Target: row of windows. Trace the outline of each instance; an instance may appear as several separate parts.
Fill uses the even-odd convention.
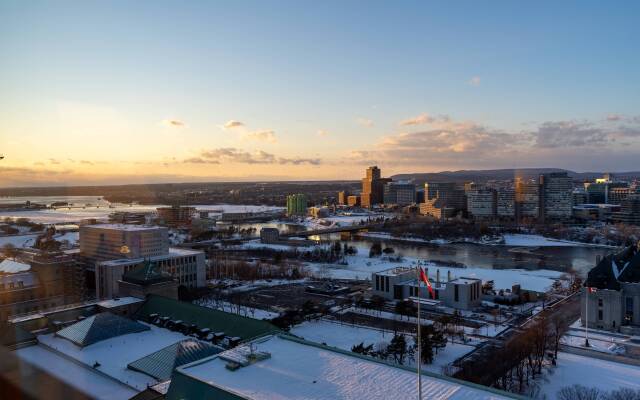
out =
[[[389,278],[388,276],[384,277],[382,276],[376,275],[376,291],[380,291],[389,292],[390,287]]]
[[[0,283],[0,290],[2,290],[9,289],[9,290],[17,288],[24,288],[24,282],[22,281],[19,281],[15,282],[9,282],[9,283],[5,285],[5,283]]]

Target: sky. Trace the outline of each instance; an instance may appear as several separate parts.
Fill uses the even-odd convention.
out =
[[[640,171],[640,16],[640,1],[549,1],[527,2],[501,1],[232,1],[18,1],[0,0],[0,155],[0,186],[107,184],[154,182],[360,179],[367,165],[378,164],[384,174],[470,169],[552,167],[583,171]]]

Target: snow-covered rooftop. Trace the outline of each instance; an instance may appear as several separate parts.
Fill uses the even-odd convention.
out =
[[[139,298],[133,297],[120,297],[122,298],[117,298],[106,300],[100,301],[96,304],[104,308],[111,308],[138,303],[144,302],[144,300]]]
[[[387,364],[350,355],[349,353],[278,336],[273,336],[255,343],[254,351],[270,353],[271,357],[232,371],[226,368],[227,361],[218,356],[204,361],[194,363],[178,369],[181,374],[252,400],[283,399],[410,399],[417,399],[417,373]],[[444,400],[451,399],[497,400],[510,398],[494,392],[474,387],[443,377],[432,375],[423,375],[422,384],[423,398]]]
[[[81,228],[86,229],[105,229],[123,231],[150,231],[161,229],[167,229],[162,227],[153,225],[148,225],[126,224],[117,224],[103,224],[85,225]]]
[[[127,385],[140,391],[146,389],[147,385],[159,383],[155,379],[142,373],[128,369],[127,364],[187,338],[183,334],[154,326],[148,325],[150,329],[145,331],[118,336],[89,345],[85,347],[81,347],[69,341],[51,334],[42,335],[38,336],[38,340],[43,348],[56,351],[91,368],[99,371]],[[100,363],[98,367],[93,367],[96,363]],[[47,369],[46,365],[42,366]]]
[[[4,259],[0,264],[0,273],[16,273],[28,271],[31,269],[30,265],[12,260],[8,259]]]

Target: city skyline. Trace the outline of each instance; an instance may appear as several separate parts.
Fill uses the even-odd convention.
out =
[[[611,7],[593,2],[527,5],[502,2],[479,5],[469,1],[451,5],[405,1],[399,8],[382,2],[329,2],[308,7],[294,2],[271,4],[258,2],[220,3],[137,2],[83,3],[70,1],[57,3],[41,2],[37,6],[6,2],[0,5],[0,47],[7,56],[0,66],[0,151],[6,158],[0,162],[0,186],[24,186],[251,180],[303,180],[360,179],[367,165],[379,165],[387,176],[402,173],[468,169],[551,167],[582,171],[638,171],[636,156],[640,150],[640,60],[635,41],[640,30],[635,20],[640,5],[630,2]]]

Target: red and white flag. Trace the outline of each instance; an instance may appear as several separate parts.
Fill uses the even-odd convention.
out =
[[[596,288],[592,287],[587,287],[588,292],[590,293],[594,293],[596,292]]]
[[[425,283],[430,294],[431,298],[435,298],[434,292],[431,284],[423,268],[422,267],[418,267],[420,268],[420,279]]]

